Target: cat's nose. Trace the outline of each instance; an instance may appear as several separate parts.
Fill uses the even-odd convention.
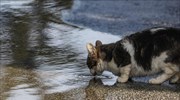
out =
[[[94,76],[97,75],[96,71],[92,69],[90,69],[90,73]]]

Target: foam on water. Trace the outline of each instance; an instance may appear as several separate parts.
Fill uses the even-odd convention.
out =
[[[2,6],[5,5],[11,5],[15,6],[16,5],[21,6],[21,5],[33,2],[35,0],[1,0],[1,4]]]
[[[45,29],[46,34],[49,38],[48,42],[47,40],[47,45],[50,46],[58,48],[62,48],[64,46],[66,47],[67,45],[71,47],[71,49],[78,54],[80,54],[75,58],[78,59],[83,59],[85,60],[87,55],[86,46],[87,43],[92,43],[94,44],[96,40],[100,40],[105,44],[113,42],[115,42],[121,39],[121,38],[122,37],[113,35],[106,33],[95,31],[91,29],[85,28],[81,29],[59,24],[49,23],[49,27],[46,31]],[[49,65],[45,67],[49,68],[53,68],[51,67],[57,68],[55,69],[60,68],[59,70],[43,70],[44,65],[42,66],[42,70],[39,70],[38,72],[42,78],[43,82],[46,86],[51,87],[51,88],[46,91],[46,93],[50,93],[66,91],[75,88],[88,85],[89,80],[93,78],[89,72],[88,68],[75,65],[71,64],[65,64],[63,65],[55,65],[57,66]],[[108,72],[104,72],[102,76],[96,76],[103,79],[102,80],[105,85],[113,85],[116,81],[116,77],[112,74]],[[103,76],[107,76],[110,78],[105,77]],[[87,76],[84,75],[87,74]]]
[[[22,85],[18,85],[10,89],[13,89],[7,93],[11,94],[10,95],[7,99],[8,100],[25,100],[23,99],[28,100],[40,100],[40,97],[38,95],[38,90],[35,88],[27,88],[30,86],[27,84],[20,84]]]
[[[50,26],[51,28],[47,30],[47,35],[51,38],[49,42],[48,42],[50,46],[55,46],[59,47],[63,45],[69,44],[70,45],[75,49],[82,53],[86,54],[86,45],[87,43],[91,43],[95,44],[96,39],[97,40],[101,40],[103,44],[105,44],[115,42],[121,39],[121,37],[119,36],[114,35],[102,32],[92,30],[87,28],[83,29],[74,28],[69,26],[54,24],[51,23]],[[61,30],[67,30],[63,32]],[[63,35],[66,34],[68,35]],[[62,37],[63,36],[65,37]]]
[[[11,0],[2,0],[0,1],[0,5],[2,8],[1,7],[1,11],[4,7],[2,7],[2,6],[6,6],[10,8],[24,8],[26,7],[22,5],[28,4],[34,1],[35,0],[15,0],[17,1]],[[28,7],[28,6],[27,5],[27,7]]]

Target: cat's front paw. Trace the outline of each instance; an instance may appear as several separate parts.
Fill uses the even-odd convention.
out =
[[[180,80],[180,77],[177,75],[176,75],[170,79],[169,83],[171,84],[178,83],[178,80]]]
[[[128,81],[128,78],[126,78],[118,77],[117,81],[120,83],[124,83]]]
[[[149,82],[151,84],[161,84],[162,82],[154,78],[152,79],[150,79]]]

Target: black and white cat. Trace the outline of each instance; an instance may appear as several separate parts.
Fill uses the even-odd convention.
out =
[[[94,75],[99,74],[106,70],[111,72],[116,75],[119,76],[117,80],[119,82],[123,83],[128,81],[128,79],[134,76],[144,76],[148,75],[155,74],[162,72],[162,74],[155,78],[150,79],[148,83],[155,84],[160,84],[169,79],[171,83],[176,83],[180,78],[179,74],[180,72],[180,29],[176,28],[165,28],[161,27],[163,28],[155,28],[149,29],[127,36],[121,40],[116,42],[117,43],[106,44],[102,44],[101,41],[97,40],[95,44],[95,47],[93,44],[89,43],[87,45],[88,54],[87,63],[91,73]]]

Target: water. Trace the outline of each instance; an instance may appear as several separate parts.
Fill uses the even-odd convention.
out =
[[[177,0],[158,0],[160,1],[152,0],[148,0],[150,1],[144,0],[135,1],[131,0],[80,0],[74,0],[76,1],[73,5],[72,9],[67,13],[64,13],[63,19],[68,22],[70,22],[77,25],[94,28],[92,29],[96,30],[106,32],[117,35],[121,35],[125,34],[125,35],[151,27],[164,26],[180,27],[180,18],[179,20],[180,12],[180,6],[179,8],[180,2]]]
[[[19,0],[15,1],[1,1],[1,14],[0,18],[1,24],[1,76],[1,87],[7,87],[0,90],[3,98],[14,99],[18,100],[27,97],[30,99],[36,99],[40,98],[38,95],[40,90],[44,92],[40,92],[41,95],[50,93],[66,91],[75,88],[82,86],[86,86],[89,81],[92,77],[89,72],[86,66],[86,58],[87,54],[85,46],[88,42],[95,42],[95,40],[100,39],[105,43],[113,42],[121,38],[118,36],[114,36],[109,34],[91,30],[87,28],[83,29],[70,25],[65,24],[61,19],[61,10],[70,8],[72,1],[45,1],[36,0],[36,1]],[[15,81],[18,82],[11,83]]]
[[[75,1],[67,0],[1,0],[0,17],[1,26],[0,29],[0,41],[1,69],[0,78],[1,92],[1,98],[17,100],[27,98],[31,100],[43,98],[47,94],[68,91],[75,88],[87,86],[90,80],[93,78],[90,74],[86,66],[86,59],[87,53],[86,48],[86,44],[90,42],[94,44],[96,40],[100,40],[104,43],[114,42],[122,38],[120,37],[145,28],[152,26],[169,26],[180,27],[180,19],[179,21],[180,12],[178,4],[180,3],[178,0],[173,0],[173,2],[165,1],[161,1],[157,3],[152,0],[147,3],[146,1],[138,2],[127,2],[124,0],[120,1],[114,0],[100,0],[96,1],[92,0],[73,0]],[[113,85],[116,81],[117,77],[106,71],[102,76],[97,76],[103,80],[104,85]],[[140,79],[137,81],[147,81],[146,77],[145,79]],[[153,6],[158,6],[153,9],[149,9]],[[132,8],[127,8],[127,6],[132,6]],[[145,6],[144,10],[139,10]],[[137,14],[138,12],[142,12],[141,14]],[[124,9],[127,10],[125,14]],[[134,9],[134,11],[130,10]]]

